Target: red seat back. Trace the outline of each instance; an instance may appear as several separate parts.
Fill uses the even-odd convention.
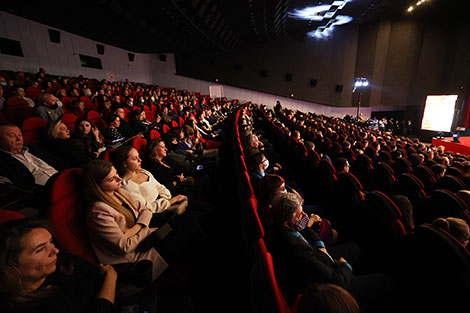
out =
[[[163,123],[163,128],[162,126],[163,132],[164,134],[168,132],[170,129],[170,127],[168,125],[164,124]]]
[[[161,135],[157,130],[153,129],[150,132],[150,138],[153,139],[160,139],[161,137]]]
[[[291,311],[283,294],[279,286],[275,275],[272,258],[271,254],[267,250],[263,239],[258,239],[255,245],[255,255],[251,275],[251,290],[253,302],[253,312],[290,313]]]
[[[23,121],[21,128],[23,135],[24,144],[33,144],[37,145],[41,144],[42,130],[47,126],[48,122],[40,117],[29,117]]]
[[[72,168],[59,173],[51,185],[50,205],[47,211],[48,217],[55,232],[55,236],[58,247],[64,251],[70,253],[80,256],[93,264],[99,264],[90,243],[86,230],[85,214],[87,204],[82,193],[82,169]]]
[[[86,117],[92,122],[94,126],[98,128],[101,133],[104,133],[108,126],[106,122],[103,119],[101,115],[97,111],[91,110],[86,113]]]
[[[135,137],[132,141],[132,145],[139,153],[142,156],[144,152],[144,149],[148,141],[143,138],[139,137]]]
[[[17,99],[20,99],[21,101],[14,100],[11,105],[11,103],[7,104],[3,111],[8,120],[9,121],[19,126],[21,126],[21,125],[26,118],[31,117],[32,117],[33,113],[33,108],[29,106],[25,100],[18,98],[14,97]]]
[[[75,114],[71,113],[65,113],[62,117],[62,121],[67,127],[70,131],[72,133],[76,132],[75,131],[75,122],[78,117]]]

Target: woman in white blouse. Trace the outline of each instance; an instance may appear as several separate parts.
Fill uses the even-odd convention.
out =
[[[141,167],[141,161],[138,151],[133,146],[122,146],[111,153],[111,159],[119,175],[123,178],[122,187],[130,193],[133,199],[137,200],[147,207],[151,209],[153,213],[161,213],[168,210],[176,211],[179,215],[184,212],[188,204],[188,200],[186,196],[182,195],[177,195],[173,197],[168,189],[157,181],[151,173]]]

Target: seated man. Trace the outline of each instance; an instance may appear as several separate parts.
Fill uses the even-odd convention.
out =
[[[58,105],[59,99],[53,95],[48,93],[45,93],[40,95],[37,101],[38,105],[34,109],[34,115],[42,118],[47,121],[55,121],[64,114],[63,108]]]
[[[276,273],[280,283],[292,301],[306,287],[312,283],[318,282],[331,283],[341,286],[357,297],[358,301],[366,306],[373,305],[378,305],[385,300],[390,293],[390,280],[385,274],[371,274],[358,276],[353,273],[353,267],[360,267],[363,256],[362,250],[356,245],[352,243],[347,243],[335,246],[327,251],[324,244],[318,236],[311,228],[312,218],[305,214],[302,207],[303,199],[295,193],[278,193],[274,198],[271,213],[272,225],[266,229],[266,243],[268,250],[272,255]],[[343,256],[347,257],[348,261]]]
[[[50,177],[51,177],[59,171],[68,167],[68,163],[61,159],[51,156],[41,149],[33,146],[27,147],[23,145],[23,136],[21,130],[14,124],[7,122],[0,122],[0,175],[8,178],[17,187],[29,190],[34,189],[38,191],[42,190],[41,186],[45,186]]]

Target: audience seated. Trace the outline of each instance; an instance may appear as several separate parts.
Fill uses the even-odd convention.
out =
[[[115,168],[117,169],[118,175],[122,177],[122,188],[129,192],[133,199],[140,201],[144,205],[152,210],[153,213],[160,213],[167,210],[174,211],[180,216],[185,211],[188,204],[188,200],[186,196],[179,194],[173,197],[169,190],[155,179],[151,173],[141,167],[141,161],[138,151],[131,146],[125,145],[118,148],[111,153],[111,159]]]
[[[81,167],[88,161],[93,157],[84,146],[78,145],[70,137],[70,132],[65,124],[60,120],[60,118],[55,121],[50,122],[48,126],[46,138],[46,147],[49,152],[54,155],[61,158],[69,163],[71,167]]]
[[[303,199],[292,193],[280,193],[274,199],[271,214],[273,224],[266,233],[266,244],[272,255],[277,277],[287,293],[292,299],[311,283],[318,282],[332,283],[340,286],[351,292],[362,306],[376,309],[385,303],[389,303],[391,295],[391,280],[384,274],[378,273],[359,275],[353,273],[353,267],[360,267],[363,260],[363,253],[358,246],[351,243],[338,245],[327,251],[324,244],[313,230],[307,226],[308,217],[302,210]]]
[[[153,279],[157,278],[170,265],[184,264],[192,261],[197,254],[202,252],[200,241],[204,233],[196,223],[181,219],[177,220],[169,226],[156,226],[151,209],[145,206],[140,202],[133,199],[128,192],[121,188],[122,180],[115,169],[109,161],[101,160],[93,160],[87,164],[84,170],[84,185],[85,197],[90,203],[87,213],[86,221],[88,232],[92,240],[93,249],[100,262],[111,264],[134,262],[141,260],[151,260],[153,264],[152,273]]]

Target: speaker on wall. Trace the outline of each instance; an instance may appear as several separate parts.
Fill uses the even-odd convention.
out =
[[[293,77],[292,74],[288,73],[285,75],[285,80],[288,81],[292,81]]]
[[[268,71],[263,69],[263,70],[260,71],[261,78],[262,77],[267,77],[268,75]]]
[[[310,82],[310,86],[313,87],[317,86],[318,82],[318,80],[316,79],[311,79]]]
[[[49,37],[51,42],[56,43],[60,43],[60,32],[56,30],[52,29],[48,29]]]
[[[134,62],[134,57],[136,56],[132,53],[128,53],[128,59],[130,62]]]
[[[101,44],[96,44],[97,52],[98,54],[103,55],[104,55],[104,52],[105,46]]]
[[[336,92],[342,92],[343,88],[343,85],[336,85],[336,89],[335,87]]]

